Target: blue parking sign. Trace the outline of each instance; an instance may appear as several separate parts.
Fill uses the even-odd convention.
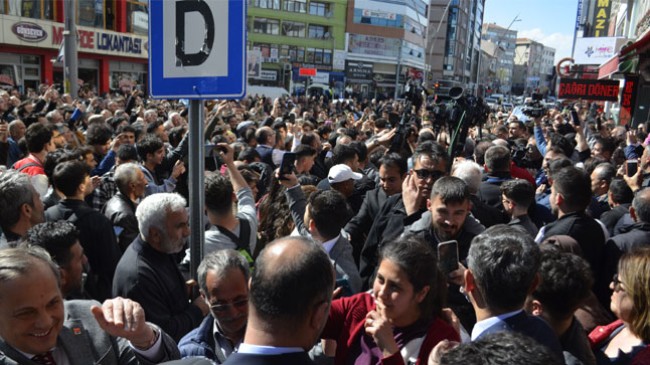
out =
[[[246,0],[149,0],[149,91],[153,98],[184,98],[191,99],[240,98],[245,95],[247,79],[246,68]]]

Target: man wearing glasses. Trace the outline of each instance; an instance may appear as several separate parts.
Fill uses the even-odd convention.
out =
[[[248,293],[249,265],[245,258],[238,252],[232,249],[224,249],[214,251],[206,256],[199,266],[197,274],[201,297],[210,308],[211,316],[206,316],[200,325],[182,338],[178,345],[182,358],[193,357],[205,357],[218,364],[222,364],[231,354],[237,350],[243,339],[248,317]]]
[[[424,142],[419,145],[413,155],[414,166],[402,183],[402,194],[396,194],[388,198],[374,221],[361,252],[360,265],[360,272],[364,285],[363,289],[367,289],[372,280],[377,263],[377,255],[378,247],[402,234],[405,227],[412,224],[420,219],[423,213],[427,211],[427,202],[430,196],[432,187],[436,180],[447,174],[448,156],[443,147],[433,142]]]

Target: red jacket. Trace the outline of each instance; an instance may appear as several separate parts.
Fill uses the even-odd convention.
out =
[[[14,169],[31,176],[38,175],[46,175],[42,164],[37,158],[30,154],[30,155],[14,163],[13,168]]]
[[[335,365],[341,365],[345,364],[351,346],[360,340],[361,335],[365,333],[364,325],[367,312],[375,309],[375,303],[373,297],[367,293],[360,293],[354,296],[333,300],[327,323],[321,337],[327,339],[332,339],[337,341],[335,360]],[[433,321],[421,346],[416,365],[426,364],[430,353],[434,346],[444,339],[460,342],[459,334],[447,322],[437,317]],[[383,365],[404,365],[405,363],[400,353],[398,352],[381,360]]]
[[[597,327],[588,335],[592,350],[597,351],[616,329],[624,325],[622,320],[617,320],[609,324]],[[650,365],[650,346],[647,346],[637,353],[632,360],[631,365]]]

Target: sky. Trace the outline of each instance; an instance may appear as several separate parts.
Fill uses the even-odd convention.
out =
[[[573,39],[578,0],[485,0],[484,16],[483,23],[495,23],[505,28],[512,24],[511,29],[518,31],[517,38],[528,38],[539,42],[547,46],[555,48],[555,63],[565,57],[570,57]],[[512,23],[514,19],[522,20]]]

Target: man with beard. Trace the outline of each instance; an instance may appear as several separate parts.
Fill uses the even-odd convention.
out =
[[[208,254],[203,260],[199,266],[197,274],[201,297],[210,307],[210,316],[206,316],[201,325],[183,337],[179,343],[179,348],[182,357],[205,357],[218,364],[223,363],[227,357],[237,350],[243,339],[248,316],[248,293],[249,265],[245,258],[238,252],[232,249],[222,249]]]
[[[470,215],[470,191],[468,185],[458,177],[442,177],[432,186],[430,198],[427,202],[428,211],[424,213],[420,219],[405,230],[405,235],[415,235],[436,248],[440,242],[453,240],[457,241],[459,259],[464,262],[467,257],[472,239],[486,229]],[[450,282],[448,288],[448,303],[466,328],[471,328],[476,320],[472,309],[466,299],[459,291],[459,285]],[[449,275],[449,280],[454,276],[459,275],[457,271]]]
[[[127,249],[120,260],[116,270],[113,282],[113,294],[131,299],[140,303],[147,313],[147,319],[158,325],[176,341],[200,324],[204,316],[209,313],[209,307],[201,297],[188,298],[188,288],[175,260],[175,255],[184,249],[186,239],[190,234],[188,216],[185,199],[178,194],[168,193],[158,193],[147,197],[137,206],[136,213],[140,234]],[[187,299],[193,299],[192,303]]]

